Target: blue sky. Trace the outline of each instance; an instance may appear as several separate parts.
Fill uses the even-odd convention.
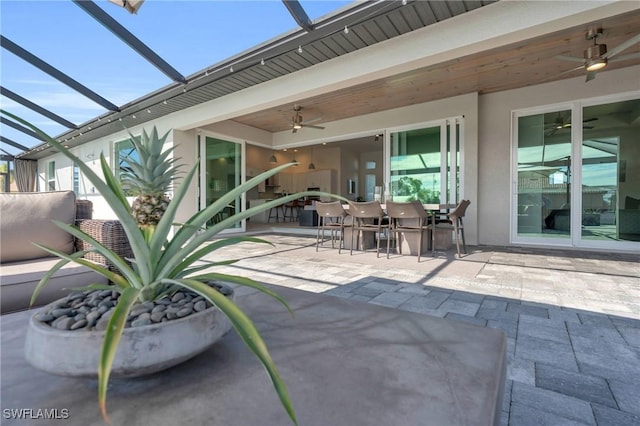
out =
[[[171,83],[170,79],[141,57],[100,24],[69,0],[0,0],[0,27],[2,35],[117,105],[124,104]],[[185,76],[189,75],[272,38],[298,27],[280,0],[242,1],[205,0],[193,1],[146,0],[136,16],[105,0],[93,0],[103,9]],[[81,124],[105,112],[103,108],[2,48],[0,54],[1,71],[0,78],[3,87],[12,91],[76,124]],[[28,119],[54,137],[63,132],[65,128],[2,96],[1,101],[2,108]],[[326,1],[300,0],[311,19],[316,19],[352,2],[335,0]],[[27,146],[37,145],[38,141],[3,125],[2,135]],[[20,152],[3,144],[3,148],[13,154]]]

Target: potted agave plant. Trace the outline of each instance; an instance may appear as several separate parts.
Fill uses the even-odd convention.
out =
[[[227,193],[215,202],[181,224],[176,224],[176,212],[198,167],[192,167],[185,175],[169,200],[167,191],[176,178],[177,167],[171,155],[173,149],[162,150],[168,133],[160,137],[154,126],[150,134],[143,132],[140,142],[130,134],[139,159],[127,158],[128,168],[121,181],[113,174],[103,154],[100,158],[103,179],[65,147],[33,125],[10,113],[2,112],[29,127],[79,167],[85,176],[105,199],[120,221],[131,246],[133,259],[123,259],[74,226],[58,223],[61,228],[92,246],[92,250],[104,256],[113,266],[109,269],[86,260],[75,253],[70,255],[45,247],[41,248],[60,258],[60,262],[39,283],[32,297],[32,304],[53,273],[69,261],[83,264],[109,279],[113,286],[87,286],[86,291],[110,291],[118,294],[104,331],[80,331],[75,334],[97,333],[101,348],[97,356],[98,400],[103,419],[108,420],[106,405],[107,386],[116,358],[116,353],[128,330],[127,319],[131,311],[141,304],[161,301],[176,295],[176,291],[188,291],[213,305],[211,310],[227,320],[244,342],[264,366],[283,406],[293,423],[297,424],[296,416],[285,385],[276,368],[265,343],[251,320],[218,285],[210,285],[215,281],[251,287],[275,298],[290,311],[289,305],[279,295],[251,279],[206,271],[218,264],[228,264],[232,261],[203,262],[202,258],[221,248],[242,242],[269,243],[264,240],[246,236],[238,236],[210,241],[221,231],[250,216],[303,195],[331,195],[320,192],[308,192],[291,195],[233,215],[205,229],[204,225],[238,196],[291,164],[280,166],[257,176]],[[180,359],[164,364],[160,369],[185,360],[194,355],[182,355]],[[141,332],[148,328],[174,322],[168,321],[136,328]],[[214,334],[217,339],[226,332],[224,323]],[[127,193],[137,195],[132,207],[127,200]],[[158,371],[155,366],[141,372]],[[37,344],[32,343],[32,352],[37,352]],[[124,371],[123,375],[135,375],[136,372]],[[27,356],[29,360],[29,334],[27,340]],[[184,335],[176,345],[183,346]],[[62,340],[61,346],[73,346]],[[148,354],[140,354],[140,358],[150,358]],[[38,322],[32,318],[31,324]]]

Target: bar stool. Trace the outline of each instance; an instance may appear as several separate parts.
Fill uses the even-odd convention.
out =
[[[277,206],[269,208],[269,214],[267,222],[269,223],[270,222],[273,217],[274,219],[277,224],[280,220],[281,213],[282,211],[283,223],[284,221],[284,212],[282,204]]]
[[[284,205],[284,210],[283,221],[286,222],[287,218],[288,218],[290,222],[292,222],[298,219],[300,206],[298,200],[294,200]]]

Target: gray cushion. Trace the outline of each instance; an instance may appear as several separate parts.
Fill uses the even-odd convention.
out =
[[[34,193],[0,193],[0,262],[2,263],[40,258],[51,255],[33,245],[33,242],[71,254],[74,250],[74,241],[71,235],[52,223],[53,219],[69,224],[73,224],[75,219],[75,194],[71,191],[60,191],[56,192]]]

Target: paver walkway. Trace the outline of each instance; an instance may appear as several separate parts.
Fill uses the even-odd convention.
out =
[[[380,259],[372,252],[338,253],[328,242],[316,253],[314,237],[269,234],[261,236],[275,245],[241,244],[217,252],[215,260],[232,258],[242,260],[216,270],[250,277],[258,281],[320,293],[502,329],[508,337],[508,368],[501,423],[506,426],[549,425],[640,425],[640,255],[603,254],[567,251],[541,251],[510,248],[469,247],[469,255],[461,259],[454,258],[453,252],[441,253],[437,259],[426,256],[419,264],[416,257],[381,254]]]

